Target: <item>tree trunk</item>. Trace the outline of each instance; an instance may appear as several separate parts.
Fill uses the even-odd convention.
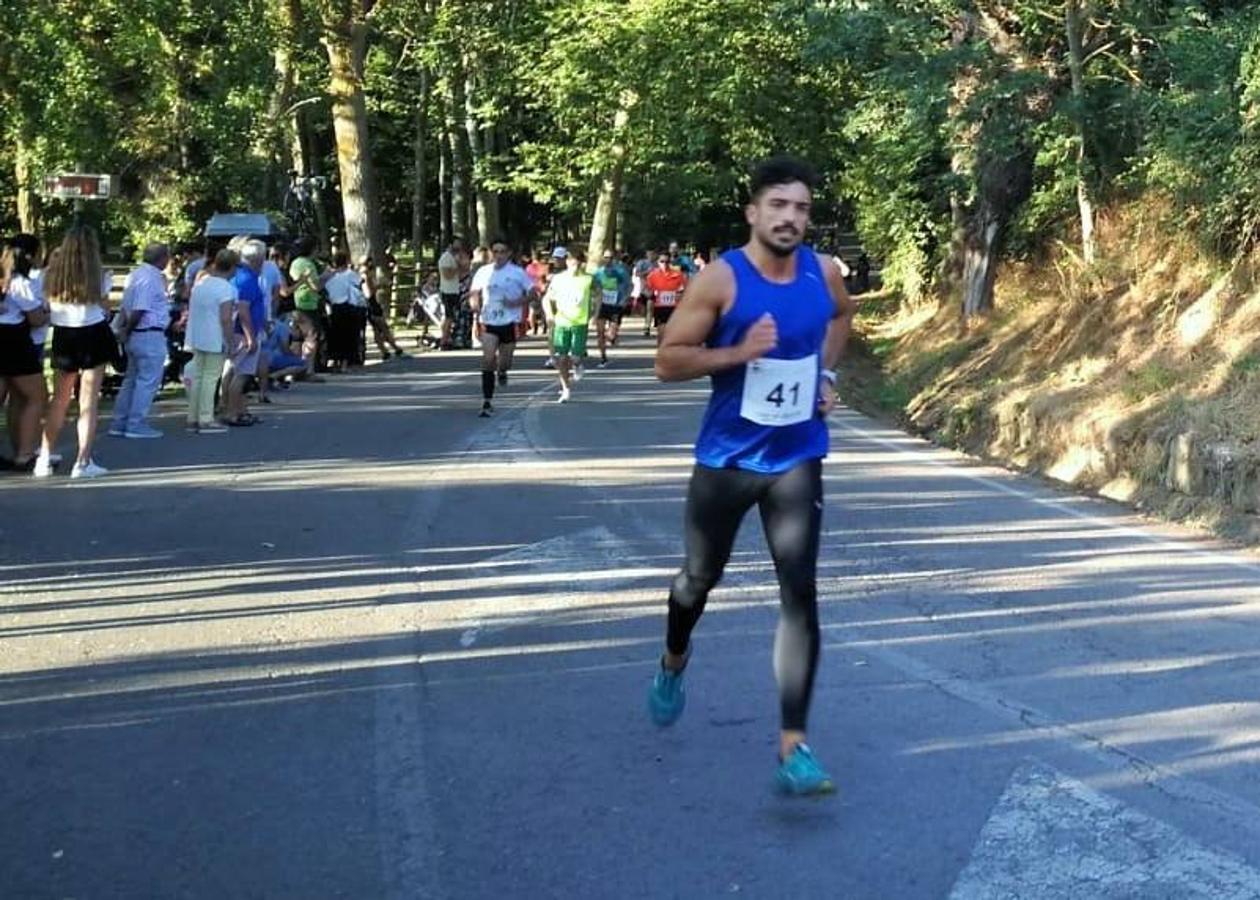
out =
[[[476,234],[479,243],[488,246],[493,237],[488,228],[485,205],[485,188],[483,182],[485,174],[485,156],[482,141],[482,133],[478,123],[475,107],[475,82],[472,73],[473,63],[466,57],[463,61],[463,123],[469,148],[470,188],[470,235]]]
[[[273,66],[276,76],[276,80],[269,103],[268,116],[268,138],[273,148],[272,153],[284,173],[297,170],[297,159],[295,153],[297,146],[295,121],[290,113],[296,85],[296,71],[293,60],[293,48],[298,28],[300,8],[297,0],[283,0],[278,5],[278,37],[273,54]]]
[[[976,315],[990,313],[993,308],[993,293],[996,271],[997,241],[1001,226],[997,213],[982,202],[981,208],[974,217],[967,235],[963,260],[962,291],[962,314],[964,321]]]
[[[464,129],[464,85],[455,72],[446,81],[446,140],[451,150],[451,226],[456,236],[476,241],[476,228],[468,228],[473,219],[469,194],[471,186],[469,137]]]
[[[1096,243],[1094,233],[1095,217],[1088,179],[1086,150],[1085,111],[1084,53],[1083,49],[1084,21],[1088,11],[1083,9],[1080,0],[1065,0],[1065,22],[1069,51],[1068,59],[1071,82],[1073,117],[1076,133],[1076,155],[1077,201],[1082,233],[1082,253],[1086,264],[1093,264],[1096,258]]]
[[[427,183],[428,173],[426,147],[428,135],[429,77],[428,68],[422,68],[420,74],[420,95],[415,114],[413,145],[412,239],[412,244],[415,264],[414,285],[417,296],[423,283],[424,242],[426,235],[426,221]]]
[[[452,195],[453,191],[452,178],[452,155],[448,131],[444,125],[439,136],[439,205],[440,227],[440,250],[450,246],[454,236]]]
[[[476,112],[476,83],[471,60],[466,59],[464,92],[465,114],[465,129],[467,133],[471,156],[473,195],[475,199],[475,229],[481,244],[488,246],[501,232],[499,195],[486,183],[494,179],[493,158],[495,151],[495,141],[492,124],[479,121]]]
[[[963,183],[968,180],[975,163],[975,144],[977,140],[977,129],[972,125],[967,133],[961,134],[952,142],[950,169],[954,178],[949,197],[951,213],[951,237],[949,253],[943,267],[944,282],[952,289],[960,288],[963,282],[967,256],[968,210]],[[948,111],[949,118],[956,121],[962,118],[969,99],[976,89],[974,72],[963,68],[956,76],[951,87]],[[975,31],[975,17],[969,13],[962,13],[951,24],[951,47],[956,49],[973,43]],[[909,298],[913,304],[918,296]]]
[[[980,16],[965,15],[953,24],[953,45],[961,46],[982,37],[996,52],[997,58],[980,67],[971,66],[960,70],[951,90],[950,117],[965,123],[953,140],[952,173],[971,184],[975,197],[968,204],[960,192],[950,198],[954,230],[949,268],[960,274],[961,316],[964,329],[970,317],[992,311],[996,272],[1005,230],[1012,216],[1031,193],[1035,157],[1027,137],[1041,105],[1034,94],[1015,93],[997,100],[986,98],[982,109],[973,108],[982,81],[1027,68],[1028,62],[1017,41],[981,10]],[[968,112],[980,112],[980,116],[967,116]]]
[[[499,138],[500,131],[498,126],[492,123],[485,126],[483,132],[483,152],[489,179],[494,185],[501,183],[501,171]],[[497,187],[483,190],[484,204],[483,220],[487,223],[484,227],[492,236],[504,234],[502,210],[502,197]]]
[[[391,303],[392,272],[386,264],[383,232],[375,188],[375,179],[362,78],[362,68],[369,28],[362,21],[335,22],[326,32],[325,42],[330,64],[329,94],[331,98],[345,228],[345,243],[353,261],[371,256],[376,266],[378,295],[383,305]]]
[[[590,236],[588,251],[589,265],[595,266],[605,250],[613,249],[616,237],[616,225],[627,150],[626,138],[631,110],[634,104],[633,99],[624,98],[615,115],[609,165],[600,185]]]
[[[30,147],[25,134],[26,127],[23,122],[16,130],[16,144],[14,156],[14,172],[17,197],[17,209],[21,231],[30,234],[38,234],[40,230],[40,208],[38,195],[34,188],[33,175],[30,164],[31,160]]]
[[[475,208],[471,199],[471,149],[464,125],[465,111],[463,82],[458,71],[451,73],[446,80],[445,129],[451,152],[451,200],[452,222],[456,235],[476,240]]]

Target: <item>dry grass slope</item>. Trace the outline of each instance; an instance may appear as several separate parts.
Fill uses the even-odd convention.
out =
[[[883,374],[873,390],[858,389],[859,403],[899,414],[908,426],[941,442],[1177,517],[1194,520],[1233,537],[1260,541],[1260,345],[1260,253],[1227,265],[1203,252],[1160,206],[1148,203],[1113,213],[1100,222],[1102,259],[1087,269],[1068,245],[1039,262],[1009,265],[999,274],[996,315],[961,329],[956,304],[881,314],[878,303],[858,322],[868,359],[880,362]]]

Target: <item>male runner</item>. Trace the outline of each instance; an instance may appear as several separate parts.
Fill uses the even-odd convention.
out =
[[[533,250],[529,264],[525,268],[526,273],[530,278],[534,285],[535,290],[540,297],[545,293],[551,270],[541,250]],[[528,305],[528,312],[531,334],[547,334],[547,322],[541,302],[531,301]]]
[[[657,259],[657,268],[652,271],[646,279],[649,301],[649,321],[657,328],[659,341],[664,326],[670,319],[688,283],[686,275],[675,266],[671,257],[665,253],[660,253]]]
[[[511,250],[505,240],[497,239],[490,246],[493,262],[478,269],[473,279],[469,295],[470,307],[479,313],[482,328],[481,341],[483,356],[481,373],[483,402],[479,416],[484,418],[493,415],[492,401],[495,389],[496,371],[499,385],[506,385],[515,347],[519,314],[535,291],[533,284],[522,268],[511,261]]]
[[[558,246],[553,252],[554,257],[564,260],[566,270],[552,277],[544,301],[553,325],[552,346],[560,382],[559,403],[566,403],[570,399],[575,367],[585,355],[589,317],[595,292],[595,282],[593,276],[585,271],[586,256],[582,251],[569,252]]]
[[[654,369],[663,382],[712,376],[712,393],[696,446],[696,464],[689,487],[685,517],[686,560],[669,593],[666,649],[648,695],[651,717],[661,727],[674,723],[685,708],[682,678],[691,653],[690,639],[710,592],[720,579],[745,512],[757,504],[780,586],[781,612],[774,648],[774,667],[780,693],[781,721],[777,783],[787,793],[799,795],[831,792],[835,785],[806,745],[806,721],[819,651],[816,572],[822,514],[822,460],[829,450],[826,417],[836,403],[834,370],[849,335],[854,308],[835,263],[801,243],[809,220],[815,175],[806,164],[783,156],[762,163],[753,175],[746,215],[752,235],[745,247],[727,253],[698,276],[661,340]]]
[[[678,268],[689,278],[699,273],[698,269],[691,255],[681,250],[678,241],[671,241],[668,248],[668,252],[674,266]]]
[[[601,360],[598,367],[603,368],[608,364],[607,344],[616,344],[624,311],[624,305],[629,296],[630,276],[626,269],[610,250],[604,250],[601,259],[601,265],[593,275],[597,293],[598,311],[596,322],[598,345]]]

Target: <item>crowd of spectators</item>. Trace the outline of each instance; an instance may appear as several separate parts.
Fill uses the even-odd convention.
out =
[[[164,383],[183,383],[187,397],[186,429],[193,434],[215,434],[260,423],[256,405],[271,403],[270,391],[301,381],[321,381],[324,373],[352,373],[364,366],[369,329],[383,359],[403,354],[377,297],[372,258],[353,261],[342,251],[323,262],[311,237],[270,245],[249,236],[173,248],[157,242],[144,247],[139,264],[128,273],[117,310],[109,305],[113,276],[102,266],[99,242],[92,228],[76,224],[46,256],[38,238],[24,233],[4,241],[0,270],[0,401],[5,407],[11,456],[0,456],[0,469],[50,477],[62,461],[57,444],[72,403],[78,400],[77,445],[70,477],[90,479],[107,473],[93,455],[101,393],[115,393],[109,436],[150,441],[164,437],[149,421],[152,405]],[[593,265],[594,297],[590,313],[602,365],[607,362],[607,348],[616,344],[624,314],[643,314],[644,334],[664,325],[691,277],[706,266],[705,256],[671,243],[667,250],[632,255],[609,249]],[[408,322],[422,318],[425,338],[440,350],[469,349],[482,344],[477,304],[471,302],[477,270],[494,264],[490,250],[455,239],[441,252],[436,269],[422,285]],[[548,282],[566,267],[562,247],[530,252],[515,260],[533,286],[513,325],[519,336],[548,336],[552,326],[544,301]],[[575,359],[579,378],[586,354]]]
[[[77,444],[70,478],[94,478],[108,473],[94,456],[101,394],[115,394],[109,436],[150,441],[165,436],[149,422],[152,405],[164,383],[182,383],[187,397],[186,431],[199,435],[249,427],[261,421],[250,405],[270,403],[270,391],[300,381],[320,381],[324,372],[350,373],[364,366],[369,327],[383,359],[403,355],[377,297],[371,258],[352,265],[347,255],[338,252],[326,266],[317,258],[312,238],[270,246],[250,236],[175,248],[157,242],[144,247],[140,263],[127,274],[118,308],[111,308],[112,275],[102,264],[99,240],[93,228],[76,224],[46,256],[38,238],[24,233],[5,240],[0,258],[0,403],[4,403],[11,456],[0,456],[0,469],[50,478],[63,460],[57,445],[72,402],[78,401]]]

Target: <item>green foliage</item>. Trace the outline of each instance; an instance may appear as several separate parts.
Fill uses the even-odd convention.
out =
[[[1130,373],[1123,389],[1126,397],[1133,402],[1138,402],[1152,396],[1164,393],[1176,385],[1182,376],[1176,370],[1157,360],[1152,360]]]
[[[1253,7],[1212,20],[1200,10],[1187,10],[1168,26],[1159,49],[1160,90],[1148,91],[1152,120],[1140,172],[1146,185],[1172,195],[1192,229],[1208,243],[1226,252],[1256,239],[1256,216],[1260,197],[1260,153],[1257,149],[1257,118],[1260,93],[1260,10]]]
[[[0,126],[10,148],[20,146],[29,159],[28,184],[38,184],[45,174],[75,169],[120,174],[123,197],[106,205],[103,222],[108,244],[136,246],[151,238],[190,238],[211,211],[259,200],[257,188],[270,162],[255,151],[268,92],[270,33],[260,25],[261,4],[253,0],[226,0],[209,6],[184,0],[46,0],[16,6],[5,24],[11,38],[0,50],[0,98],[6,113]],[[54,235],[70,216],[69,204],[52,201],[45,208],[45,229]]]
[[[133,246],[151,237],[190,238],[215,210],[280,207],[288,109],[277,109],[276,50],[287,47],[298,75],[292,97],[307,117],[312,162],[334,172],[323,34],[354,7],[371,27],[364,75],[383,214],[395,236],[409,231],[415,119],[423,82],[431,89],[425,152],[430,179],[437,181],[439,131],[465,114],[441,107],[447,91],[472,89],[468,107],[484,134],[496,135],[476,157],[474,181],[483,190],[502,191],[521,233],[553,227],[580,233],[618,146],[624,146],[623,242],[643,245],[681,236],[707,246],[730,244],[741,237],[741,187],[748,164],[771,152],[794,152],[811,160],[827,175],[815,218],[825,226],[856,227],[890,286],[909,299],[931,293],[949,271],[956,225],[982,198],[1007,193],[1013,216],[1003,244],[1010,255],[1035,254],[1073,234],[1079,180],[1099,202],[1149,189],[1171,196],[1186,226],[1223,253],[1245,248],[1260,235],[1260,6],[1199,0],[1088,0],[1082,97],[1071,91],[1063,0],[415,0],[213,0],[31,0],[9,10],[0,63],[0,225],[14,227],[18,189],[76,165],[122,175],[123,197],[102,210],[109,244]],[[1031,183],[993,183],[1008,159],[1030,159]],[[43,210],[44,230],[54,233],[70,215],[67,204],[50,203]],[[623,107],[630,116],[623,136],[613,125]],[[302,20],[291,30],[282,24],[291,10]]]

